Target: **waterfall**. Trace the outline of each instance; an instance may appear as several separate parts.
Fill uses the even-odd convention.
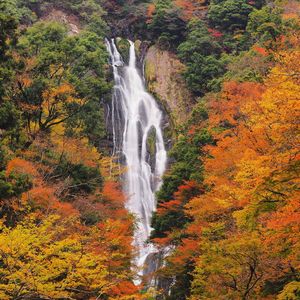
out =
[[[126,208],[135,215],[137,222],[134,237],[134,245],[138,252],[135,263],[142,269],[146,259],[155,249],[153,245],[145,243],[149,237],[151,230],[151,217],[156,208],[155,191],[158,190],[161,184],[161,178],[165,170],[167,158],[163,137],[161,125],[163,115],[154,98],[146,91],[143,79],[136,65],[136,56],[134,43],[130,40],[129,61],[128,65],[125,63],[117,49],[114,39],[110,41],[106,40],[107,49],[110,55],[114,78],[114,83],[111,108],[112,127],[113,139],[113,155],[118,157],[127,167],[124,183],[124,189],[128,197]],[[149,140],[152,136],[154,153],[149,153]],[[143,275],[141,270],[138,275]]]

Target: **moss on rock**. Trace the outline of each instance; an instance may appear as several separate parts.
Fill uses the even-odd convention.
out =
[[[134,43],[135,49],[137,56],[140,56],[141,52],[140,54],[141,41],[140,40],[136,40]]]
[[[148,133],[146,144],[148,156],[149,156],[148,162],[150,165],[152,170],[156,169],[155,168],[156,147],[156,130],[153,126]]]
[[[148,136],[147,137],[147,149],[150,155],[152,155],[152,156],[156,154],[156,131],[154,127],[152,127],[149,132]]]
[[[117,38],[116,41],[116,45],[124,61],[127,63],[129,62],[129,56],[130,44],[128,40],[126,39],[121,38]]]

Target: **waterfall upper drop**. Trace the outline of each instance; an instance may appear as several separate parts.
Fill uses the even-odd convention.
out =
[[[149,237],[151,230],[151,217],[156,208],[155,192],[161,186],[161,179],[166,167],[167,156],[164,144],[163,136],[161,127],[163,115],[154,98],[146,91],[143,78],[142,78],[136,65],[136,56],[134,43],[130,40],[129,63],[125,64],[116,46],[114,39],[110,41],[106,41],[107,48],[110,55],[112,64],[115,84],[113,90],[111,112],[114,149],[113,150],[113,155],[123,158],[127,168],[124,188],[128,196],[127,209],[135,215],[137,219],[137,226],[134,237],[134,243],[139,252],[136,262],[138,266],[142,267],[148,255],[155,250],[153,245],[145,243]],[[155,148],[151,160],[147,145],[150,137],[154,138]]]

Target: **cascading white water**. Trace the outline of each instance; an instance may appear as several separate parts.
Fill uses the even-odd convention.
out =
[[[151,231],[151,217],[156,208],[155,192],[160,186],[161,182],[161,178],[165,170],[167,158],[161,127],[162,119],[162,113],[153,97],[146,91],[143,79],[139,73],[136,64],[136,57],[134,43],[130,40],[129,65],[125,64],[115,44],[113,39],[110,41],[106,41],[107,48],[110,55],[112,64],[115,84],[113,89],[112,106],[111,114],[112,114],[113,143],[114,143],[113,155],[121,157],[123,156],[127,169],[124,187],[128,196],[127,209],[135,215],[137,219],[137,226],[134,237],[134,244],[138,250],[138,256],[135,261],[139,267],[143,267],[146,257],[155,250],[153,245],[145,243],[149,236]],[[149,158],[149,154],[147,150],[147,143],[149,135],[155,133],[155,156],[151,164]]]

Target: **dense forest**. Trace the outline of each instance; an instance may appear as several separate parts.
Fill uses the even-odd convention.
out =
[[[284,300],[300,300],[300,211],[299,176],[300,24],[300,2],[291,0],[59,0],[0,0],[0,299],[29,300],[56,299],[98,300],[123,299],[198,300],[202,299],[231,300],[271,299]],[[129,50],[127,39],[134,40],[141,70],[144,64],[146,85],[165,114],[164,134],[168,153],[168,164],[160,189],[156,192],[157,208],[152,217],[152,233],[147,242],[155,245],[160,260],[156,269],[137,282],[139,268],[133,261],[138,251],[133,242],[137,218],[125,208],[129,197],[124,191],[122,178],[127,169],[112,156],[112,135],[107,117],[114,83],[105,38],[118,38],[118,48],[125,61]],[[155,64],[148,53],[155,53],[155,59],[165,63]],[[173,91],[167,91],[163,84],[169,80]],[[160,74],[154,72],[163,74],[161,88],[157,88]]]

